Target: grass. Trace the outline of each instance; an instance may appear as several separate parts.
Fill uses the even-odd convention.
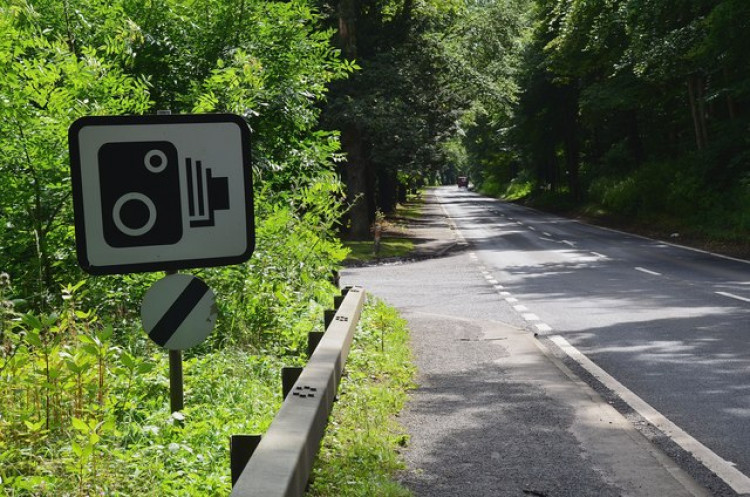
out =
[[[348,241],[344,242],[345,246],[351,250],[347,257],[346,261],[363,262],[386,258],[404,257],[413,251],[414,245],[412,241],[406,238],[390,238],[382,237],[379,252],[375,254],[373,241]]]
[[[281,403],[279,369],[295,358],[254,355],[245,351],[228,348],[185,360],[185,408],[177,418],[168,411],[167,368],[166,354],[161,351],[142,358],[130,356],[102,338],[109,355],[103,405],[77,415],[72,427],[67,427],[71,414],[61,413],[63,425],[46,428],[37,408],[29,407],[29,415],[12,406],[13,399],[41,403],[50,387],[39,386],[41,395],[25,394],[19,375],[26,375],[30,386],[42,382],[44,358],[37,357],[38,348],[23,346],[11,364],[0,362],[0,394],[0,469],[0,495],[21,496],[103,495],[114,496],[228,496],[230,485],[228,442],[231,433],[265,433]],[[355,336],[327,435],[321,449],[313,484],[314,496],[366,495],[404,497],[409,493],[392,481],[392,474],[402,465],[397,451],[408,439],[394,419],[404,404],[413,373],[406,326],[395,310],[375,301],[365,308],[361,325]],[[79,359],[91,341],[80,341],[84,345],[69,344],[54,357],[53,365],[65,366],[61,358]],[[80,394],[96,405],[96,365],[84,371],[92,377]],[[113,371],[130,367],[128,378],[117,384]],[[71,395],[79,390],[65,382],[59,386]],[[62,370],[57,377],[66,379],[71,375]],[[63,393],[56,390],[53,396],[62,398]]]
[[[383,230],[379,250],[375,253],[375,245],[373,240],[359,241],[345,241],[341,242],[351,251],[345,261],[358,263],[374,261],[381,259],[407,257],[414,249],[414,243],[407,235],[406,224],[412,219],[419,219],[421,215],[422,203],[421,194],[412,197],[406,203],[398,205],[394,213],[386,217],[382,224]]]
[[[404,468],[399,452],[408,442],[408,436],[394,418],[402,409],[407,397],[407,390],[412,386],[415,370],[412,364],[408,330],[405,322],[394,309],[379,301],[369,302],[360,328],[356,333],[346,366],[346,372],[339,389],[339,401],[335,403],[313,472],[309,495],[315,497],[407,497],[413,494],[394,480],[395,473]]]

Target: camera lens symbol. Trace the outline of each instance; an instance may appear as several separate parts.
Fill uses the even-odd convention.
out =
[[[155,149],[146,153],[144,157],[144,164],[146,168],[150,171],[154,173],[160,173],[164,171],[168,165],[168,161],[166,155],[161,150]]]
[[[131,237],[141,236],[149,232],[153,227],[157,219],[156,207],[152,200],[144,194],[136,192],[129,192],[120,197],[115,203],[113,207],[112,218],[117,228],[123,233]]]

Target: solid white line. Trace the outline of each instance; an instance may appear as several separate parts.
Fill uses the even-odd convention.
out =
[[[598,225],[590,224],[575,220],[571,220],[574,222],[588,227],[597,228],[602,230],[649,241],[662,243],[669,246],[709,255],[720,258],[732,261],[746,264],[750,264],[750,260],[742,259],[724,255],[696,248],[656,239],[640,235]]]
[[[750,478],[735,468],[732,463],[722,458],[672,422],[590,360],[562,336],[556,335],[549,338],[555,343],[570,357],[617,395],[644,418],[660,430],[681,447],[692,455],[708,469],[712,471],[736,492],[741,494],[750,493]]]
[[[661,276],[662,274],[657,272],[646,269],[642,267],[635,267],[634,269],[641,272],[656,276]]]
[[[735,299],[746,302],[750,302],[750,298],[746,298],[741,296],[735,295],[731,293],[718,291],[717,290],[716,294]]]

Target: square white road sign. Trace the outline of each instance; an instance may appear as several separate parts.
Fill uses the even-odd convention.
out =
[[[83,117],[72,124],[69,130],[69,141],[78,261],[84,270],[93,274],[126,273],[236,264],[248,260],[254,248],[254,230],[249,128],[243,119],[235,115],[180,115]]]

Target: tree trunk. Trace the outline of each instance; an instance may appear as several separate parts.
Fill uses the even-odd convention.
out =
[[[703,98],[703,78],[699,75],[695,74],[688,77],[687,81],[689,101],[694,128],[697,150],[703,150],[707,144],[707,132],[705,118],[705,112]]]
[[[397,195],[398,181],[397,183],[396,171],[386,170],[382,168],[378,172],[378,206],[383,212],[388,213],[394,212],[398,200]]]
[[[366,240],[370,238],[370,212],[373,201],[369,185],[371,173],[368,159],[363,149],[364,145],[361,129],[355,120],[344,123],[341,130],[341,141],[342,149],[347,157],[343,178],[346,184],[347,197],[350,207],[348,214],[348,238],[355,240]],[[357,17],[360,7],[359,0],[339,0],[338,9],[339,22],[338,37],[343,56],[349,60],[354,60],[357,55],[357,42],[356,29]]]
[[[341,140],[342,148],[347,156],[344,175],[347,193],[347,200],[350,206],[349,213],[349,224],[348,237],[353,240],[367,240],[370,236],[369,198],[367,185],[368,179],[367,160],[363,153],[361,132],[356,124],[347,124],[341,132]]]
[[[359,8],[359,0],[340,0],[338,5],[339,23],[339,30],[338,35],[343,56],[347,59],[352,60],[357,57],[356,19]]]

